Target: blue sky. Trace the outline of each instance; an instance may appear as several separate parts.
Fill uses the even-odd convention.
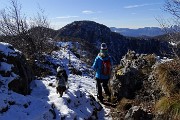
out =
[[[161,17],[168,18],[168,14],[167,13],[163,11],[164,0],[18,0],[18,1],[22,6],[22,11],[28,16],[32,16],[36,14],[39,10],[39,6],[44,10],[51,24],[51,25],[54,29],[58,29],[74,21],[83,20],[91,20],[105,25],[109,27],[128,28],[135,28],[150,27],[159,26],[159,24],[156,19],[156,18]],[[9,0],[0,0],[0,9],[4,8],[10,5],[10,4]]]

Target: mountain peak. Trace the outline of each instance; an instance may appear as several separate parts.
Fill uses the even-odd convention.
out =
[[[93,21],[90,21],[85,20],[81,21],[75,21],[65,26],[61,29],[59,31],[59,37],[67,37],[71,36],[71,38],[78,38],[89,41],[93,42],[98,41],[102,41],[100,40],[107,38],[105,37],[110,36],[111,32],[110,28],[109,28],[106,26],[102,24],[97,23]]]
[[[75,21],[65,26],[66,27],[70,25],[90,25],[88,24],[94,25],[108,27],[104,25],[96,22],[94,21],[87,20],[83,20],[81,21]]]

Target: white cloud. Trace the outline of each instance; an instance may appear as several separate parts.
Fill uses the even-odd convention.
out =
[[[126,6],[123,8],[135,8],[145,6],[148,4],[143,4],[141,5],[132,5]]]
[[[78,18],[80,16],[60,16],[55,18],[60,19],[65,19],[74,18]]]
[[[102,11],[95,11],[89,10],[85,10],[81,12],[84,14],[93,14],[97,13],[98,14],[102,13]]]
[[[96,13],[90,10],[85,10],[81,12],[84,14],[91,14]]]
[[[131,9],[129,8],[134,8],[147,6],[159,4],[162,4],[160,3],[153,3],[149,4],[145,4],[133,5],[126,6],[123,8]]]

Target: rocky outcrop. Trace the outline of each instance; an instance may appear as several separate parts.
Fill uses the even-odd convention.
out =
[[[141,72],[134,68],[127,68],[127,70],[123,71],[125,72],[120,75],[117,75],[115,79],[116,82],[114,83],[117,84],[117,83],[121,86],[116,87],[112,87],[117,89],[114,91],[114,95],[119,99],[123,97],[131,99],[135,97],[135,92],[141,88],[142,88],[142,87],[144,76]],[[120,87],[119,88],[119,89],[116,88]]]
[[[113,94],[119,102],[119,108],[125,108],[127,104],[130,106],[135,106],[127,109],[121,109],[119,110],[127,120],[152,119],[162,117],[170,118],[174,119],[180,117],[175,115],[180,108],[176,109],[179,104],[179,79],[180,63],[179,59],[171,60],[173,59],[161,58],[153,54],[137,54],[133,51],[128,51],[128,53],[122,58],[119,66],[115,70],[115,74],[111,83],[111,87]],[[125,116],[124,113],[128,113]],[[170,116],[169,113],[173,113]]]
[[[0,80],[1,84],[2,84],[9,89],[21,94],[26,95],[30,93],[30,83],[34,78],[33,74],[26,60],[24,55],[19,51],[13,48],[13,46],[7,43],[2,43],[1,41],[0,46]]]
[[[137,91],[143,89],[145,82],[148,78],[149,73],[152,71],[151,67],[155,64],[156,60],[155,56],[153,54],[151,55],[147,55],[143,54],[141,55],[137,54],[136,55],[134,51],[128,51],[126,55],[121,59],[120,64],[116,69],[115,67],[115,74],[113,78],[112,85],[112,89],[114,96],[115,96],[119,99],[123,98],[124,97],[130,99],[134,99]]]
[[[153,116],[152,114],[145,110],[144,110],[139,106],[132,106],[134,107],[130,108],[125,117],[125,120],[152,120]]]
[[[146,55],[148,54],[140,54],[142,55],[137,54],[133,51],[128,51],[128,52],[121,60],[119,67],[116,68],[115,75],[112,84],[112,90],[114,94],[118,99],[120,99],[124,97],[130,99],[136,100],[140,102],[147,101],[152,102],[150,103],[154,104],[155,100],[159,99],[163,94],[160,88],[157,87],[157,83],[154,72],[154,68],[158,62],[159,58],[156,55],[152,54]],[[115,85],[120,85],[118,86]]]
[[[126,55],[124,55],[120,62],[120,65],[115,68],[115,74],[114,74],[111,86],[111,91],[113,92],[113,96],[119,101],[120,110],[119,110],[123,117],[123,119],[130,120],[147,119],[151,116],[148,116],[147,112],[142,109],[145,109],[150,110],[150,109],[143,106],[142,108],[142,105],[144,101],[148,101],[151,95],[149,91],[151,91],[151,87],[153,83],[152,81],[148,81],[148,77],[152,70],[151,68],[154,64],[156,62],[156,58],[154,54],[149,55],[141,54],[142,55],[137,54],[133,51],[128,51]],[[128,105],[130,107],[125,107]]]

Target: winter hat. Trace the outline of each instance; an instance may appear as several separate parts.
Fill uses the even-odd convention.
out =
[[[108,56],[108,51],[106,43],[102,43],[101,46],[100,52],[100,56],[104,57],[103,56],[105,57],[107,54]]]
[[[101,46],[101,50],[107,50],[107,46],[106,43],[102,43]]]

